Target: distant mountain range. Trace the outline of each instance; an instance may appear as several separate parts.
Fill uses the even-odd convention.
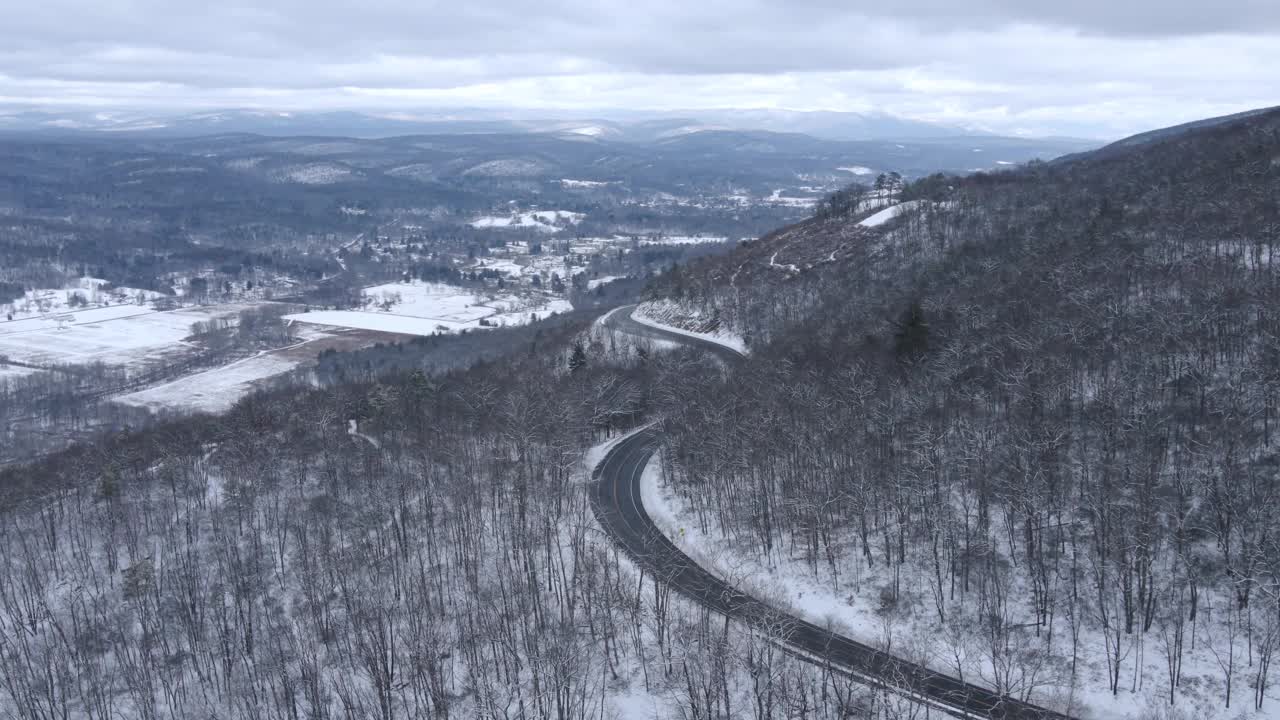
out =
[[[886,113],[806,112],[783,110],[715,110],[666,113],[639,111],[551,112],[513,109],[500,111],[480,109],[434,110],[410,113],[324,112],[283,112],[239,109],[189,113],[142,113],[134,111],[65,111],[0,108],[0,132],[89,133],[116,133],[174,137],[232,133],[247,133],[277,136],[330,136],[377,138],[423,134],[500,133],[546,132],[572,134],[624,142],[650,142],[702,130],[764,131],[803,134],[827,140],[856,141],[936,138],[960,136],[995,136],[970,127],[930,123],[897,117]],[[1097,143],[1067,139],[1081,147]],[[1062,143],[1062,138],[1045,140]]]

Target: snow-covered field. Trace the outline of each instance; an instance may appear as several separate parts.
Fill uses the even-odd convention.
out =
[[[464,323],[403,316],[379,312],[357,311],[324,310],[286,316],[286,319],[298,322],[338,327],[342,327],[410,335],[428,336],[438,333],[454,332],[469,326]]]
[[[174,381],[115,398],[118,403],[156,409],[218,413],[228,410],[241,398],[254,389],[254,385],[262,380],[289,372],[299,363],[273,354],[263,354],[221,367],[183,377]]]
[[[719,243],[726,242],[729,238],[722,236],[699,235],[689,236],[678,236],[654,235],[641,241],[641,245],[688,245],[710,243]]]
[[[477,269],[489,269],[515,276],[519,275],[528,267],[512,260],[506,259],[494,259],[486,258],[478,263],[472,268]]]
[[[850,173],[856,176],[866,176],[874,174],[876,173],[873,169],[863,166],[849,166],[845,167],[839,167],[838,170]]]
[[[512,294],[493,294],[479,295],[455,286],[433,283],[414,282],[388,284],[365,289],[366,308],[358,311],[319,311],[289,315],[286,319],[298,322],[416,335],[429,335],[485,327],[480,321],[500,326],[527,324],[535,314],[540,320],[550,314],[569,311],[573,308],[566,300],[546,296],[522,297]]]
[[[903,213],[916,208],[920,205],[920,201],[910,201],[891,206],[877,212],[859,223],[862,227],[878,227],[896,218]]]
[[[770,204],[790,207],[807,208],[816,206],[819,200],[818,198],[808,197],[797,197],[783,196],[783,189],[777,189],[767,198],[763,201]]]
[[[162,293],[134,288],[116,288],[106,289],[107,281],[84,276],[74,287],[27,290],[23,297],[9,303],[0,303],[0,325],[10,316],[15,320],[69,312],[84,313],[97,308],[123,306],[145,306],[150,301],[163,297]],[[78,303],[80,307],[72,307],[73,300]]]
[[[36,318],[0,323],[0,353],[16,361],[39,365],[82,364],[99,361],[110,364],[126,364],[150,359],[165,348],[181,344],[190,334],[194,323],[218,317],[229,317],[253,306],[240,304],[229,304],[160,312],[148,306],[112,306],[70,313],[71,319],[65,322],[52,319]]]
[[[534,229],[544,232],[553,233],[577,224],[585,218],[585,214],[576,212],[557,210],[534,211],[515,213],[508,216],[486,216],[478,218],[469,224],[473,227],[479,229],[504,229],[519,228]]]

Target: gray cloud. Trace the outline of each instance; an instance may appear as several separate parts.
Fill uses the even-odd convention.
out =
[[[1237,0],[1212,4],[1191,0],[976,0],[963,4],[942,0],[765,2],[761,0],[596,0],[496,1],[374,0],[356,5],[320,0],[198,2],[194,0],[47,0],[8,9],[0,34],[0,99],[14,102],[212,105],[218,103],[318,107],[478,102],[576,108],[623,102],[649,107],[744,105],[891,111],[916,117],[975,122],[1001,130],[1041,132],[1083,127],[1110,134],[1188,118],[1186,113],[1280,102],[1270,69],[1280,60],[1280,4],[1272,0]]]

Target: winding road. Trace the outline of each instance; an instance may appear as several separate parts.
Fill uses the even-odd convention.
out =
[[[594,470],[591,501],[594,514],[606,533],[641,567],[697,603],[779,638],[782,647],[797,657],[875,686],[887,687],[954,716],[1006,719],[1069,720],[1068,716],[978,687],[891,655],[781,611],[742,592],[694,562],[659,530],[642,505],[641,476],[660,443],[660,430],[651,426],[632,434],[613,447]],[[621,332],[701,348],[725,361],[731,367],[743,359],[737,351],[714,342],[643,325],[631,317],[634,306],[616,310],[602,320],[605,325]]]

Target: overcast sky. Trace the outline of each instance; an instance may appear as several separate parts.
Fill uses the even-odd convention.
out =
[[[148,109],[222,108],[407,110],[434,106],[675,109],[740,107],[877,111],[1010,133],[1116,136],[1164,125],[1280,103],[1280,0],[774,0],[362,0],[42,0],[7,4],[0,27],[0,103]]]

